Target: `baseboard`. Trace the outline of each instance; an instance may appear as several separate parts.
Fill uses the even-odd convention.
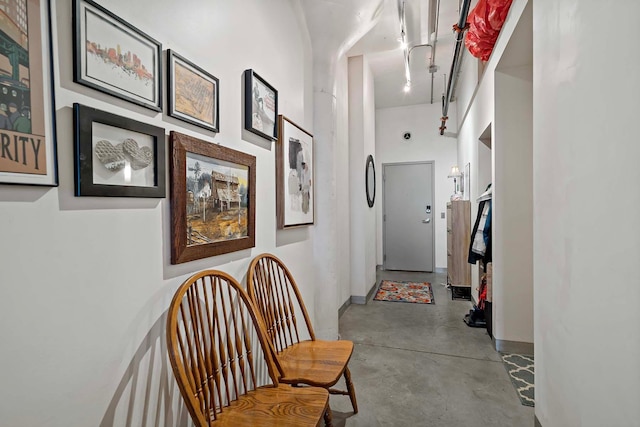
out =
[[[536,415],[534,413],[534,426],[537,427],[542,427],[542,425]]]
[[[351,296],[350,301],[351,304],[357,304],[362,305],[366,304],[367,298],[364,296]]]
[[[501,353],[513,353],[527,355],[534,355],[534,344],[532,343],[501,340],[493,338],[495,350]]]
[[[351,303],[351,299],[347,299],[342,305],[339,309],[339,318],[342,317],[342,316]]]
[[[444,268],[433,268],[435,269],[431,272],[438,274],[445,274],[447,273],[447,269],[446,267]],[[384,266],[382,265],[377,265],[376,268],[376,270],[383,271],[385,271]]]
[[[351,296],[350,301],[353,304],[358,304],[362,305],[366,304],[368,300],[372,297],[373,293],[377,290],[377,283],[374,283],[368,292],[366,296]]]

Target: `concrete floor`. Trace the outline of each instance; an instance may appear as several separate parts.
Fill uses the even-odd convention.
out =
[[[418,426],[443,427],[529,427],[534,425],[534,409],[521,405],[504,366],[485,329],[468,327],[462,320],[472,305],[467,301],[451,300],[451,294],[441,283],[446,281],[446,274],[378,271],[377,284],[381,279],[427,281],[431,283],[436,304],[417,304],[368,300],[367,305],[350,305],[340,319],[341,338],[355,341],[355,350],[349,365],[356,391],[360,413],[354,415],[347,396],[330,396],[335,427]]]

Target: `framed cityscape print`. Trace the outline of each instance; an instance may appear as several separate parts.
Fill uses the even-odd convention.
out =
[[[277,223],[279,229],[314,224],[315,199],[314,194],[314,141],[312,135],[284,116],[279,115],[279,135],[276,152],[276,187]]]
[[[165,134],[164,129],[75,103],[74,108],[75,169],[75,196],[145,197],[154,198],[162,198],[166,196],[165,163]]]
[[[53,79],[50,9],[50,3],[46,0],[5,0],[0,10],[0,35],[1,39],[0,59],[3,74],[0,78],[0,183],[51,186],[58,186],[55,114]]]
[[[156,111],[161,111],[162,107],[161,67],[162,45],[157,41],[91,0],[74,0],[73,18],[74,32],[74,81],[97,90]]]
[[[244,71],[245,85],[245,114],[245,129],[270,140],[276,140],[278,135],[277,123],[276,122],[278,115],[278,91],[251,69]]]
[[[171,50],[167,50],[168,72],[168,95],[169,115],[187,122],[214,132],[219,132],[219,80],[209,73]]]
[[[172,159],[170,166],[171,198],[171,223],[172,227],[171,260],[172,264],[176,264],[255,247],[255,206],[256,160],[254,156],[176,132],[170,132]]]

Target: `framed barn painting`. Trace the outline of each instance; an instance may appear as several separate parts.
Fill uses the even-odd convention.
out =
[[[137,197],[162,198],[166,196],[165,170],[165,130],[161,128],[75,103],[74,108],[74,126],[76,171],[75,176],[75,196],[86,196]]]
[[[161,111],[162,107],[161,66],[162,44],[91,0],[74,0],[74,81],[97,90],[156,111]]]
[[[167,50],[168,70],[168,93],[169,115],[184,121],[214,132],[219,132],[219,80],[209,73],[171,50]]]
[[[314,193],[314,141],[312,135],[284,116],[279,115],[279,135],[276,152],[276,188],[277,224],[280,229],[299,226],[310,225],[314,223],[315,200]]]
[[[254,156],[176,132],[171,132],[172,161],[170,166],[171,182],[171,222],[172,226],[171,263],[176,264],[250,248],[255,246],[255,202],[256,160]]]
[[[277,90],[251,69],[244,71],[245,85],[244,89],[245,93],[245,129],[265,138],[271,140],[276,140],[278,135],[277,123],[278,111],[278,94]]]
[[[1,39],[0,60],[2,71],[0,78],[0,183],[51,186],[58,186],[56,150],[56,136],[51,37],[50,4],[48,0],[4,0],[0,9],[0,35]]]

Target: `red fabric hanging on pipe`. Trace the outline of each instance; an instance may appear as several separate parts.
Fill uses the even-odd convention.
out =
[[[470,26],[465,38],[465,44],[471,54],[476,57],[484,61],[488,60],[490,56],[501,29],[506,19],[512,0],[479,0],[473,10],[469,13],[467,21]]]

